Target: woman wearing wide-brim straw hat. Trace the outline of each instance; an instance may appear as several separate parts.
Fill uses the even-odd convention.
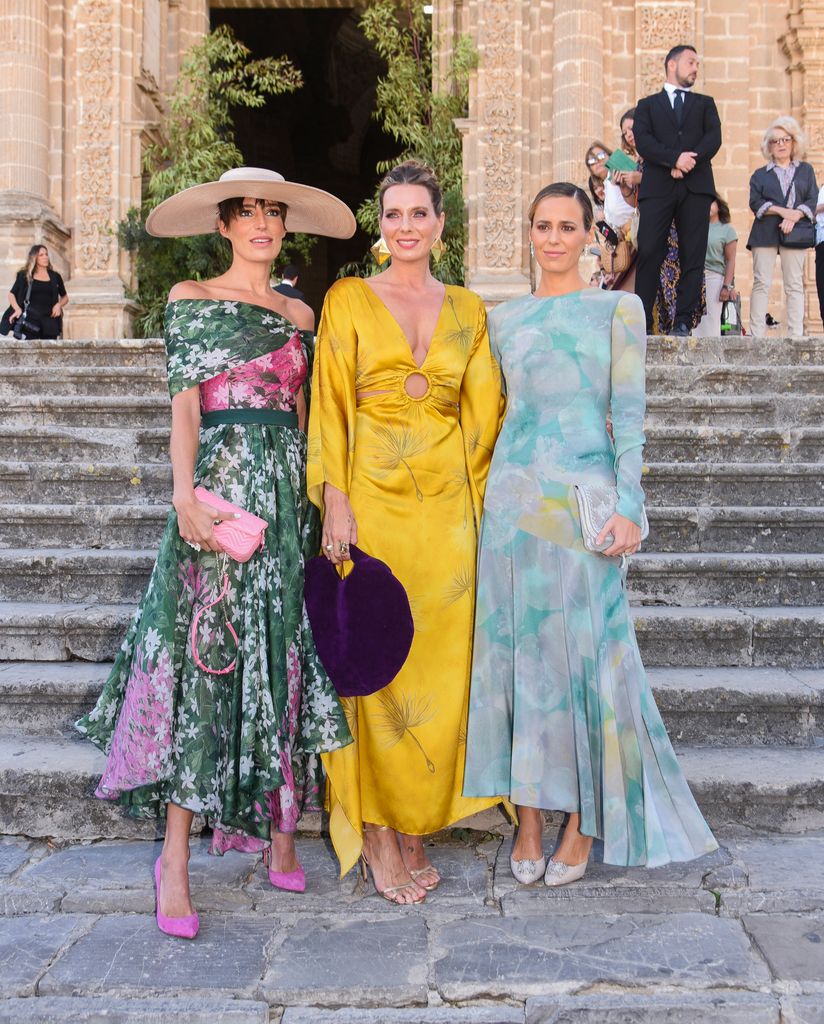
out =
[[[195,813],[202,813],[213,827],[211,852],[267,850],[272,885],[300,892],[306,883],[293,844],[299,814],[321,804],[320,754],[351,742],[344,714],[317,655],[303,604],[303,564],[318,548],[317,515],[305,491],[306,422],[313,353],[314,314],[305,304],[270,289],[270,271],[287,229],[347,238],[355,232],[355,217],[341,201],[323,191],[287,181],[273,171],[241,167],[212,182],[188,189],[161,203],[148,218],[147,230],[162,237],[218,231],[231,244],[232,266],[212,281],[184,281],[171,288],[165,320],[168,380],[172,403],[171,459],[174,483],[173,505],[150,582],[96,707],[77,727],[109,755],[96,795],[122,803],[134,817],[166,817],[166,839],[155,869],[158,926],[168,934],[193,938],[199,926],[188,892],[189,829]],[[266,521],[262,548],[244,563],[228,559],[215,532],[216,524],[234,517],[195,497],[197,486]]]

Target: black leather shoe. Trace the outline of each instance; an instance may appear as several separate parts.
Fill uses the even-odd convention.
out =
[[[685,323],[675,325],[672,331],[672,336],[677,337],[685,337],[691,335],[691,328]]]

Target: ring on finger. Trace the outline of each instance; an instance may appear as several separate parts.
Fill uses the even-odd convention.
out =
[[[333,549],[333,544],[328,542],[325,546],[325,550],[328,551],[332,551]]]

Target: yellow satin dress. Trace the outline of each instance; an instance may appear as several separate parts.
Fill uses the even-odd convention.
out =
[[[362,849],[362,821],[386,825],[408,834],[426,835],[498,802],[496,798],[462,797],[475,588],[477,530],[488,469],[504,411],[500,375],[490,350],[484,307],[479,297],[462,287],[448,286],[427,357],[418,368],[407,338],[387,307],[363,279],[349,278],[336,282],[327,294],[318,331],[309,426],[307,473],[309,498],[323,511],[323,486],[326,481],[349,495],[357,525],[359,548],[387,563],[407,591],[416,629],[407,663],[388,687],[368,697],[343,699],[354,743],[324,756],[332,840],[344,875],[355,863]],[[406,379],[416,373],[425,378],[427,390],[421,399],[409,396]],[[358,399],[355,392],[383,392]]]

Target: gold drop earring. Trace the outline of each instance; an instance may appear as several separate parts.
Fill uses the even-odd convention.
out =
[[[380,267],[391,257],[391,253],[382,234],[378,241],[371,247],[370,251]]]
[[[441,237],[439,237],[433,244],[431,251],[435,264],[439,263],[446,250],[446,246]]]

